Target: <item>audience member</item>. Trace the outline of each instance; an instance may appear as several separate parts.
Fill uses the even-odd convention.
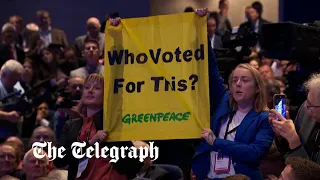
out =
[[[144,160],[144,164],[139,173],[137,173],[137,177],[140,178],[146,178],[152,180],[174,180],[166,170],[160,167],[156,166],[152,166],[152,162],[150,158],[148,157]],[[134,141],[133,143],[136,148],[145,148],[145,147],[149,149],[149,145],[146,143],[142,141]]]
[[[31,148],[33,143],[36,142],[52,142],[52,145],[56,145],[56,138],[54,134],[52,129],[48,127],[42,126],[38,126],[40,127],[35,128],[30,138],[28,147]]]
[[[53,28],[51,25],[51,18],[49,12],[45,10],[40,10],[36,12],[37,21],[38,19],[39,32],[40,42],[38,38],[33,39],[33,41],[38,41],[37,43],[38,43],[42,46],[40,47],[43,48],[47,47],[51,44],[55,44],[65,46],[63,47],[67,47],[68,46],[67,37],[64,31],[56,28]]]
[[[55,169],[56,170],[52,170],[51,173],[50,171],[47,177],[49,178],[53,178],[55,180],[67,180],[68,178],[68,172],[67,170],[63,170]]]
[[[13,25],[15,26],[17,34],[16,38],[16,42],[15,40],[17,46],[22,50],[24,50],[25,45],[26,47],[26,42],[24,38],[25,38],[23,34],[24,29],[23,20],[21,16],[15,15],[14,16],[10,16],[9,18],[9,22]]]
[[[250,61],[249,59],[249,64],[254,68],[258,70],[259,70],[260,65],[259,60],[255,59],[251,59]]]
[[[210,89],[215,92],[210,94],[214,102],[220,104],[215,106],[216,110],[211,120],[211,129],[204,129],[201,135],[202,141],[196,152],[192,161],[192,170],[196,177],[200,179],[210,178],[208,179],[222,178],[240,173],[246,175],[252,179],[258,180],[263,178],[259,167],[260,161],[267,153],[272,143],[274,137],[271,126],[268,121],[267,104],[267,96],[262,78],[257,70],[253,68],[248,64],[241,64],[237,66],[230,76],[229,82],[230,92],[224,87],[222,78],[219,73],[214,55],[209,43],[208,53],[209,51],[209,72],[210,76],[209,83]]]
[[[101,33],[100,31],[101,25],[99,20],[95,17],[92,17],[87,20],[87,34],[77,37],[74,42],[73,45],[76,51],[77,56],[80,57],[82,56],[82,53],[81,53],[84,48],[84,47],[86,40],[91,39],[96,41],[99,42],[100,53],[104,51],[105,37],[104,33]]]
[[[57,111],[54,116],[53,120],[54,124],[54,131],[57,138],[58,139],[60,139],[61,131],[64,125],[67,120],[72,119],[79,118],[79,114],[74,111],[75,108],[78,100],[80,100],[82,96],[85,79],[84,79],[80,77],[73,77],[75,78],[70,78],[68,82],[67,91],[70,92],[70,96],[68,98],[72,101],[74,101],[70,103],[77,102],[76,104],[72,104],[73,107],[69,108],[63,107],[65,106],[69,106],[69,104],[66,104],[64,97],[58,97],[56,104]],[[66,102],[69,103],[71,102]]]
[[[272,125],[274,131],[279,137],[279,141],[278,146],[280,150],[286,157],[291,156],[299,156],[307,158],[315,162],[320,163],[319,148],[320,140],[319,136],[320,128],[320,114],[318,109],[320,106],[320,93],[319,89],[320,83],[320,74],[314,74],[305,84],[305,86],[308,91],[307,101],[300,107],[298,114],[295,120],[295,125],[289,117],[284,117],[275,110],[271,110],[269,118]],[[287,142],[289,147],[286,147]]]
[[[264,81],[265,80],[273,80],[274,78],[274,74],[270,66],[266,65],[261,65],[263,66],[260,66],[259,70],[261,75]]]
[[[235,175],[229,176],[223,179],[224,180],[250,180],[250,178],[246,176],[241,174],[239,174]]]
[[[282,77],[275,77],[276,80],[279,85],[280,89],[280,94],[284,94],[284,90],[285,92],[287,82],[285,78],[281,76]]]
[[[287,165],[282,172],[279,178],[279,179],[275,176],[273,175],[269,175],[267,180],[318,180],[320,179],[320,165],[313,162],[307,159],[299,157],[290,157],[286,159],[286,165]]]
[[[36,68],[35,64],[30,58],[26,58],[24,61],[23,66],[24,70],[22,75],[20,81],[17,82],[14,87],[19,90],[22,92],[20,93],[24,93],[31,89],[39,80],[38,79],[37,74],[36,74],[38,69]],[[36,95],[35,93],[34,95]]]
[[[223,43],[222,42],[221,37],[218,33],[217,31],[218,27],[218,14],[213,12],[214,13],[210,13],[208,18],[207,21],[207,29],[209,38],[211,45],[212,48],[213,46],[213,49],[218,49],[223,47]]]
[[[246,22],[240,25],[240,29],[245,27],[255,32],[260,34],[262,25],[265,24],[270,23],[262,18],[263,9],[263,5],[259,1],[255,1],[257,2],[252,3],[251,7],[249,10],[249,20]]]
[[[250,8],[253,8],[251,6],[247,6],[245,9],[245,15],[244,22],[248,22],[250,18]]]
[[[9,60],[1,67],[0,92],[0,100],[2,100],[12,93],[18,93],[18,90],[14,88],[14,86],[18,81],[20,79],[23,72],[23,68],[21,64],[18,62],[14,60]],[[10,136],[16,136],[18,132],[17,127],[17,123],[19,119],[20,121],[20,116],[18,112],[14,111],[7,112],[4,110],[0,110],[1,127],[0,128],[0,142],[2,142],[7,138]]]
[[[64,51],[63,60],[61,64],[59,64],[59,67],[63,72],[64,73],[69,76],[71,71],[72,71],[79,68],[83,67],[87,64],[86,63],[83,59],[76,56],[76,52],[74,48],[70,47],[69,48],[65,48]]]
[[[18,164],[20,161],[19,153],[15,147],[14,146],[14,145],[8,142],[7,142],[0,145],[0,177],[2,177],[6,175],[9,175],[15,177],[20,178],[21,174],[21,173],[18,169],[17,171]]]
[[[6,141],[7,142],[13,143],[16,144],[16,145],[18,149],[15,149],[19,152],[20,158],[19,156],[19,161],[18,165],[17,170],[21,170],[22,168],[22,160],[24,156],[25,152],[25,146],[21,139],[17,137],[13,136],[9,137]]]
[[[30,149],[25,155],[23,161],[23,172],[25,173],[24,176],[22,176],[21,180],[35,180],[38,178],[47,176],[48,172],[47,167],[49,163],[49,160],[45,152],[39,149],[36,151],[40,152],[39,154],[45,156],[42,158],[36,158],[33,153],[33,149]]]
[[[15,26],[9,23],[7,23],[2,26],[2,41],[0,44],[0,68],[7,60],[12,59],[18,60],[21,64],[25,58],[25,54],[23,50],[19,48],[16,44],[17,31]]]
[[[222,35],[226,34],[225,33],[225,31],[227,31],[231,32],[232,30],[232,26],[230,21],[228,17],[229,3],[229,1],[227,0],[219,0],[219,19],[218,32]]]
[[[0,180],[19,180],[19,179],[12,176],[6,175],[2,177],[1,176]]]
[[[58,143],[58,147],[62,146],[67,149],[67,154],[62,159],[58,158],[53,161],[56,167],[60,168],[68,166],[68,179],[90,179],[94,180],[107,179],[117,179],[117,180],[134,178],[141,168],[140,162],[133,159],[121,159],[115,164],[108,161],[111,159],[97,158],[91,158],[86,160],[88,164],[85,170],[77,173],[79,162],[80,161],[71,155],[71,144],[78,141],[82,142],[86,142],[88,146],[93,146],[96,142],[101,143],[100,147],[105,146],[104,141],[107,137],[107,132],[103,130],[103,105],[104,79],[102,74],[90,74],[86,80],[83,91],[83,95],[78,106],[78,111],[83,117],[76,120],[69,120],[65,125],[61,133],[60,141]],[[124,146],[132,147],[133,146],[132,142],[121,142],[113,144],[119,147]],[[110,143],[107,144],[110,148]]]
[[[195,12],[194,8],[190,6],[188,7],[186,7],[184,11],[185,12]]]
[[[86,62],[86,66],[84,67],[79,68],[70,72],[70,77],[81,77],[85,79],[91,74],[96,73],[104,74],[104,66],[100,64],[99,63],[99,58],[101,54],[101,52],[99,48],[99,44],[97,41],[93,40],[87,40],[84,45],[83,54],[83,56]]]

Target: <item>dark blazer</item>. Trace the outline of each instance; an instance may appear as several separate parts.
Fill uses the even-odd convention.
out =
[[[54,165],[58,168],[62,168],[68,166],[68,180],[72,180],[76,179],[78,169],[79,159],[77,159],[72,155],[71,148],[72,143],[77,141],[78,136],[83,124],[83,118],[80,119],[70,120],[66,122],[62,130],[60,138],[58,142],[58,147],[62,147],[66,148],[65,155],[62,159],[58,158],[54,160]],[[126,174],[129,180],[130,179],[134,178],[139,171],[143,164],[137,160],[128,158],[123,159],[121,158],[115,163],[113,163],[113,167],[121,174]],[[94,123],[98,132],[98,130],[103,130],[103,109],[101,111],[94,115]],[[100,144],[100,148],[105,146],[110,147],[115,146],[119,147],[124,146],[130,147],[133,146],[132,142],[105,142]],[[82,152],[86,152],[84,148]]]
[[[144,177],[142,178],[147,178],[151,180],[173,180],[170,176],[170,174],[164,169],[160,167],[154,166],[150,166],[147,170],[147,171]]]
[[[55,44],[62,45],[65,47],[69,46],[68,45],[67,37],[64,31],[56,28],[52,28],[51,30],[52,40],[51,44]],[[29,40],[32,47],[34,47],[37,43],[37,42],[40,38],[40,32],[34,32]]]
[[[10,59],[9,50],[9,46],[5,44],[1,44],[0,47],[0,67],[2,67],[2,66],[6,61]],[[25,54],[24,51],[19,48],[16,45],[15,47],[17,55],[17,59],[20,63],[24,63],[23,62],[25,58]]]
[[[239,28],[238,32],[241,32],[242,29],[246,27],[247,28],[248,28],[253,31],[254,29],[254,24],[252,22],[248,21],[243,23],[239,26]],[[258,34],[262,33],[261,32],[261,29],[264,24],[269,24],[270,22],[262,18],[259,20],[259,27]]]
[[[259,167],[261,161],[267,153],[271,145],[274,138],[273,131],[269,123],[268,118],[269,112],[256,112],[252,109],[245,117],[238,127],[234,141],[217,138],[211,147],[205,140],[202,141],[195,154],[191,164],[194,175],[200,180],[207,178],[207,176],[210,170],[210,153],[213,151],[222,153],[232,158],[232,161],[236,174],[243,174],[255,180],[263,180],[262,174]],[[224,82],[219,73],[214,54],[210,44],[209,45],[208,49],[209,61],[209,73],[210,99],[213,104],[212,104],[215,108],[215,112],[210,121],[210,127],[218,138],[221,125],[221,119],[232,112],[229,102],[230,94],[225,87],[223,83]]]
[[[214,45],[213,49],[218,49],[223,48],[223,43],[220,35],[218,34],[216,34],[214,40]]]

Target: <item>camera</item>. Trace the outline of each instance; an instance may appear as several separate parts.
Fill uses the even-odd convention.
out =
[[[60,88],[62,89],[58,89],[54,94],[54,97],[57,98],[61,97],[62,99],[63,97],[63,101],[56,105],[56,108],[65,108],[69,109],[77,105],[78,104],[80,99],[81,99],[81,95],[82,95],[80,91],[76,91],[74,95],[72,95],[72,93],[64,88]]]

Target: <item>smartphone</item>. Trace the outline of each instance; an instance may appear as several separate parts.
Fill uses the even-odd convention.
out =
[[[286,117],[286,95],[280,94],[275,94],[273,98],[274,106],[275,110],[281,114],[285,119]]]

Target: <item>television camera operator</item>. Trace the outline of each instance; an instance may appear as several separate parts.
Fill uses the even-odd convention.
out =
[[[18,61],[14,60],[7,60],[1,68],[0,77],[1,75],[0,82],[0,100],[3,104],[3,100],[10,95],[16,93],[18,94],[19,92],[18,90],[14,88],[14,86],[20,79],[23,72],[23,67]],[[4,141],[4,140],[10,136],[15,136],[18,134],[17,123],[21,118],[19,112],[12,110],[14,111],[8,111],[1,108],[0,111],[0,119],[1,123],[0,128],[0,142]]]
[[[53,128],[57,138],[59,139],[61,133],[60,133],[66,121],[70,119],[79,118],[79,114],[74,110],[76,105],[77,105],[82,96],[84,83],[85,81],[86,80],[81,77],[73,77],[68,80],[68,84],[66,88],[67,89],[62,89],[58,91],[58,95],[56,103],[56,108],[57,110],[54,115],[53,120],[54,123]]]

